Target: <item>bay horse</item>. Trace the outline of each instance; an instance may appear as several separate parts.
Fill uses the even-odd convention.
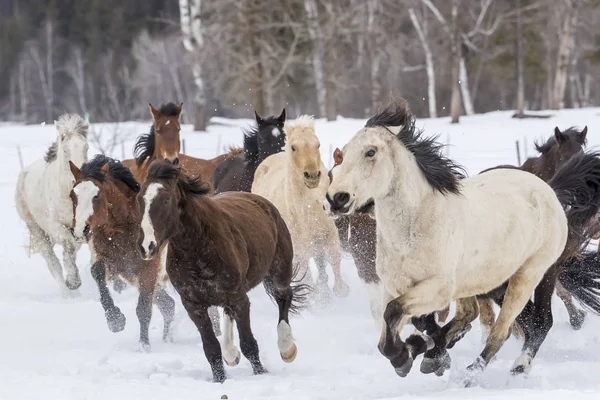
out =
[[[288,313],[298,310],[305,290],[302,285],[291,286],[295,273],[292,263],[294,251],[290,234],[276,207],[266,199],[247,192],[226,192],[209,197],[210,186],[199,178],[187,175],[181,167],[164,160],[156,160],[150,166],[147,179],[137,197],[142,215],[138,239],[139,249],[143,258],[149,260],[156,257],[159,249],[168,241],[169,245],[166,268],[171,282],[179,294],[189,316],[200,332],[205,354],[212,368],[213,382],[223,382],[226,378],[222,358],[232,367],[239,363],[240,353],[233,343],[233,320],[237,323],[242,354],[250,361],[255,375],[267,372],[260,361],[258,345],[252,333],[250,322],[250,301],[246,293],[262,281],[267,293],[275,300],[279,309],[277,332],[280,355],[284,362],[292,362],[297,354],[288,317]],[[212,306],[224,307],[223,352],[212,328],[208,310]]]
[[[180,153],[180,132],[181,128],[180,117],[183,110],[183,103],[177,104],[169,102],[157,108],[150,104],[149,105],[153,120],[149,133],[139,137],[134,148],[135,159],[128,159],[121,162],[129,168],[138,182],[143,183],[146,179],[148,168],[151,162],[158,159],[164,159],[180,163],[192,176],[204,179],[210,179],[216,166],[228,157],[239,154],[242,149],[232,148],[229,152],[208,160],[196,158]],[[219,317],[218,310],[211,308],[211,317],[213,321],[215,331],[220,335]],[[118,280],[114,280],[115,290],[123,286]],[[160,251],[169,251],[167,246]]]
[[[19,174],[16,187],[15,199],[18,216],[25,222],[30,235],[30,254],[40,253],[45,260],[52,276],[56,281],[63,296],[68,297],[74,294],[81,284],[80,274],[76,264],[76,254],[81,246],[75,241],[69,229],[73,218],[73,209],[69,195],[73,186],[73,179],[69,171],[69,161],[79,166],[87,161],[88,145],[87,137],[89,126],[88,122],[78,115],[63,114],[55,122],[57,136],[43,158],[24,168]],[[66,279],[63,276],[63,269],[53,249],[55,243],[63,246],[63,257]]]
[[[314,286],[309,267],[309,259],[314,258],[319,274],[316,284],[316,296],[325,298],[329,296],[328,277],[326,270],[328,260],[331,265],[334,276],[333,290],[336,295],[344,297],[348,295],[348,285],[344,282],[341,272],[341,250],[338,233],[333,220],[326,214],[321,205],[330,181],[324,177],[327,171],[321,159],[320,142],[315,133],[313,117],[303,114],[293,122],[285,122],[286,143],[284,151],[268,157],[257,167],[251,191],[266,198],[277,207],[290,231],[294,248],[295,264],[299,264],[304,275],[303,282]]]
[[[556,174],[557,170],[561,167],[571,158],[583,150],[587,143],[587,133],[588,129],[586,125],[583,130],[579,131],[574,126],[562,131],[556,126],[553,134],[544,144],[535,143],[535,147],[540,155],[536,157],[529,157],[518,169],[532,173],[547,182]],[[585,313],[577,307],[573,301],[571,294],[564,288],[560,282],[557,282],[556,289],[557,294],[564,304],[568,312],[570,324],[574,330],[579,330],[582,326],[585,319]],[[485,339],[496,317],[492,300],[482,298],[478,299],[481,315],[481,320]],[[486,169],[479,173],[483,173],[498,168],[513,168],[513,166],[507,165],[500,166]]]
[[[218,165],[215,170],[212,177],[212,182],[215,193],[230,191],[239,191],[250,192],[254,178],[255,171],[260,163],[265,159],[271,155],[282,151],[285,144],[285,134],[283,129],[286,118],[286,111],[285,107],[279,117],[272,116],[265,118],[261,117],[255,110],[255,117],[257,126],[244,132],[244,140],[243,153],[230,156]]]
[[[600,208],[600,154],[578,153],[547,183],[529,173],[513,169],[499,169],[467,178],[463,169],[441,152],[443,146],[416,129],[414,118],[404,98],[392,101],[385,109],[369,119],[343,148],[344,162],[331,172],[334,178],[328,189],[324,206],[333,214],[350,215],[356,212],[374,212],[377,220],[377,273],[384,285],[384,323],[378,349],[390,361],[399,377],[407,375],[417,354],[432,347],[423,338],[417,347],[409,339],[405,344],[399,335],[404,325],[414,317],[429,315],[457,300],[457,307],[470,305],[474,320],[479,312],[475,296],[490,292],[508,282],[499,317],[495,322],[481,354],[468,368],[464,381],[469,386],[503,345],[515,320],[527,304],[534,290],[562,255],[570,232],[581,231]],[[527,372],[534,354],[524,352],[513,365],[513,373]],[[420,368],[427,367],[430,360],[425,358]],[[456,317],[445,326],[454,327]],[[456,334],[450,329],[446,335]]]
[[[99,154],[79,168],[70,161],[70,169],[75,181],[71,194],[73,214],[72,227],[74,236],[79,243],[88,242],[92,257],[91,273],[99,289],[101,304],[104,310],[109,329],[113,332],[120,332],[125,328],[126,318],[114,302],[107,287],[107,277],[119,277],[139,288],[139,296],[136,311],[140,326],[140,351],[150,351],[148,331],[154,302],[158,307],[164,319],[163,341],[171,340],[170,327],[174,317],[175,302],[163,287],[168,279],[165,270],[161,271],[160,259],[142,260],[137,247],[137,235],[139,231],[139,211],[137,203],[137,195],[140,190],[140,186],[129,169],[121,163],[111,158]]]

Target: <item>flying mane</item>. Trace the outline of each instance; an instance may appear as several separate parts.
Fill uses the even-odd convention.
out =
[[[433,188],[443,194],[449,193],[458,194],[460,190],[460,180],[465,178],[467,174],[463,167],[443,155],[444,144],[437,141],[439,136],[423,137],[423,131],[415,128],[415,120],[405,100],[397,100],[390,103],[385,109],[369,119],[364,127],[383,127],[389,131],[389,127],[401,127],[400,132],[396,135],[406,149],[412,153],[415,157],[417,164],[428,182]]]
[[[171,181],[175,180],[183,195],[191,195],[202,196],[210,193],[211,189],[210,185],[206,182],[202,180],[200,176],[193,178],[185,174],[181,167],[174,165],[168,161],[164,160],[156,160],[149,167],[147,180],[149,181],[166,180]]]
[[[135,192],[139,192],[140,186],[129,169],[118,161],[102,154],[97,154],[94,158],[82,166],[81,171],[84,177],[89,177],[97,180],[101,182],[105,180],[106,176],[102,168],[108,163],[108,173],[114,178],[123,182]]]
[[[155,148],[155,124],[153,123],[148,134],[141,135],[133,148],[137,167],[141,166],[145,160],[149,159],[153,155]],[[179,106],[172,102],[160,106],[159,110],[162,115],[167,117],[176,116],[179,114]]]

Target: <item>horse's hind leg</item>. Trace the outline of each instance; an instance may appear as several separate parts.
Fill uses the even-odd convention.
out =
[[[30,232],[31,238],[31,245],[34,249],[39,250],[46,262],[49,270],[52,276],[58,284],[63,296],[69,296],[70,292],[66,284],[63,276],[62,267],[58,258],[54,252],[52,242],[46,233],[35,223],[27,223],[27,226]]]
[[[496,319],[494,308],[493,300],[486,298],[478,298],[478,302],[480,313],[480,322],[482,330],[482,341],[485,343],[493,325]]]
[[[508,285],[501,310],[496,321],[492,327],[484,348],[479,357],[467,369],[473,373],[483,370],[498,351],[509,336],[512,324],[525,307],[535,287],[540,281],[545,270],[540,270],[539,264],[545,260],[530,260],[515,273],[508,281]],[[467,378],[466,385],[468,386],[473,383],[471,378]]]
[[[158,287],[155,292],[154,299],[155,302],[160,311],[164,321],[163,337],[163,341],[167,342],[168,341],[172,342],[172,336],[171,325],[174,319],[175,302],[173,298],[169,295],[163,287]]]
[[[266,289],[276,301],[278,307],[279,313],[277,329],[278,339],[278,346],[281,357],[286,363],[290,363],[295,360],[297,353],[297,347],[294,341],[291,328],[289,321],[289,313],[293,303],[294,297],[294,292],[290,284],[290,279],[285,279],[286,273],[279,276],[271,276],[265,279],[264,284]]]
[[[111,296],[106,283],[106,267],[102,261],[95,261],[91,268],[91,273],[98,287],[100,294],[100,301],[105,313],[106,318],[109,329],[113,332],[119,332],[123,330],[126,323],[126,318],[115,304]]]
[[[553,319],[551,306],[551,302],[557,278],[563,263],[555,263],[548,271],[535,290],[534,297],[534,302],[535,308],[530,320],[533,327],[526,336],[521,355],[515,362],[511,370],[512,374],[529,373],[532,361],[545,339],[553,324]]]
[[[235,304],[230,304],[231,311],[237,325],[240,341],[241,352],[244,356],[251,364],[255,375],[266,373],[267,371],[263,366],[260,360],[258,344],[252,332],[250,321],[250,302],[248,297],[245,293],[235,300]]]
[[[341,248],[339,238],[336,232],[332,232],[329,236],[327,251],[328,258],[332,266],[334,277],[334,281],[333,290],[336,295],[340,297],[347,297],[349,292],[349,287],[343,279],[341,271]]]
[[[575,330],[579,330],[582,326],[585,319],[586,314],[584,311],[577,308],[570,293],[557,280],[556,285],[556,292],[558,296],[563,302],[568,312],[571,326]]]
[[[330,290],[328,284],[328,275],[326,270],[327,266],[327,256],[324,252],[320,252],[314,256],[314,260],[317,268],[318,274],[317,280],[315,284],[317,291],[319,297],[321,301],[326,301],[331,297]]]

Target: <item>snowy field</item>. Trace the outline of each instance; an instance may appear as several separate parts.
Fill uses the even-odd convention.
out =
[[[407,378],[399,378],[389,363],[377,350],[379,332],[374,329],[365,292],[350,257],[343,260],[343,274],[350,287],[350,297],[335,300],[322,309],[306,312],[290,320],[298,348],[298,358],[290,365],[280,359],[276,341],[277,309],[260,286],[251,293],[253,331],[259,344],[262,361],[270,374],[253,377],[249,363],[244,358],[236,368],[225,367],[229,378],[224,384],[212,383],[209,365],[203,353],[200,337],[171,287],[177,301],[173,344],[161,342],[162,319],[155,307],[150,333],[151,353],[136,353],[139,327],[135,311],[137,291],[131,287],[113,298],[127,318],[127,327],[120,334],[108,331],[96,286],[90,276],[89,251],[85,245],[77,255],[83,283],[76,299],[62,299],[41,255],[27,256],[28,239],[25,226],[18,218],[14,203],[15,184],[20,167],[18,148],[26,165],[41,157],[55,136],[54,125],[21,126],[2,123],[0,127],[0,161],[3,173],[0,179],[0,196],[3,206],[0,235],[0,400],[42,399],[181,400],[213,400],[227,394],[229,399],[325,399],[329,400],[418,398],[423,399],[477,399],[485,397],[497,399],[598,399],[600,395],[600,317],[589,316],[582,329],[576,332],[571,329],[565,308],[557,297],[554,301],[555,324],[535,360],[529,377],[510,377],[509,368],[520,353],[520,342],[511,337],[484,373],[479,387],[464,389],[453,384],[453,378],[475,359],[482,349],[480,324],[475,320],[472,331],[451,350],[452,370],[441,378],[419,373],[420,357]],[[517,163],[515,140],[520,141],[522,154],[534,155],[533,139],[550,137],[555,127],[588,126],[588,148],[600,145],[600,108],[561,111],[549,119],[513,120],[507,111],[461,118],[461,124],[451,125],[448,118],[418,120],[417,125],[449,144],[449,155],[464,165],[471,176],[492,165]],[[242,144],[240,127],[248,125],[252,120],[214,119],[207,133],[192,132],[190,125],[183,126],[186,154],[210,159],[230,144]],[[331,166],[331,150],[346,143],[365,121],[339,118],[336,122],[316,121],[325,165]],[[130,157],[135,137],[148,131],[149,122],[123,124],[118,128],[132,139],[112,153],[116,158]],[[93,125],[93,129],[112,129],[108,126]],[[90,159],[98,150],[92,146],[89,153]]]

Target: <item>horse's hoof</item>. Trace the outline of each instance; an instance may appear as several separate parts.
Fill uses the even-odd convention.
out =
[[[65,281],[65,283],[68,289],[71,290],[76,290],[80,287],[82,283],[78,275],[77,277],[76,277],[72,279],[67,278]]]
[[[149,343],[146,343],[140,342],[136,347],[134,350],[135,352],[142,353],[150,353],[151,351],[151,347]]]
[[[451,359],[447,351],[443,350],[444,352],[440,355],[436,357],[424,357],[422,362],[420,366],[420,370],[423,374],[427,374],[434,373],[439,376],[438,374],[441,370],[441,374],[443,375],[444,371],[449,370],[451,365]]]
[[[532,365],[532,359],[530,355],[524,354],[519,357],[515,362],[512,367],[510,371],[512,375],[517,375],[528,374],[531,369]]]
[[[339,297],[347,297],[349,294],[349,286],[344,282],[336,282],[333,288],[334,294]]]
[[[127,286],[125,282],[121,279],[120,278],[116,278],[114,281],[113,286],[113,290],[118,293],[120,294],[123,290],[127,288]]]
[[[212,382],[215,383],[224,383],[226,379],[226,375],[225,375],[224,371],[221,373],[213,373],[213,377]]]
[[[398,376],[403,377],[403,378],[407,376],[411,369],[413,364],[413,359],[412,357],[408,357],[408,358],[403,365],[399,367],[395,367],[395,371]]]
[[[261,365],[263,364],[255,364],[257,365],[253,365],[253,371],[254,375],[259,375],[266,374],[269,372]]]
[[[297,353],[297,347],[295,343],[294,343],[290,349],[289,351],[283,352],[280,353],[282,360],[287,363],[290,363],[294,361],[296,357]]]
[[[126,323],[126,317],[122,313],[118,307],[115,308],[106,312],[106,317],[108,326],[111,332],[115,332],[114,333],[122,331],[125,327]]]
[[[575,315],[570,316],[570,323],[573,329],[576,330],[582,329],[581,328],[585,320],[586,313],[585,312],[581,310],[577,310],[575,314]]]

